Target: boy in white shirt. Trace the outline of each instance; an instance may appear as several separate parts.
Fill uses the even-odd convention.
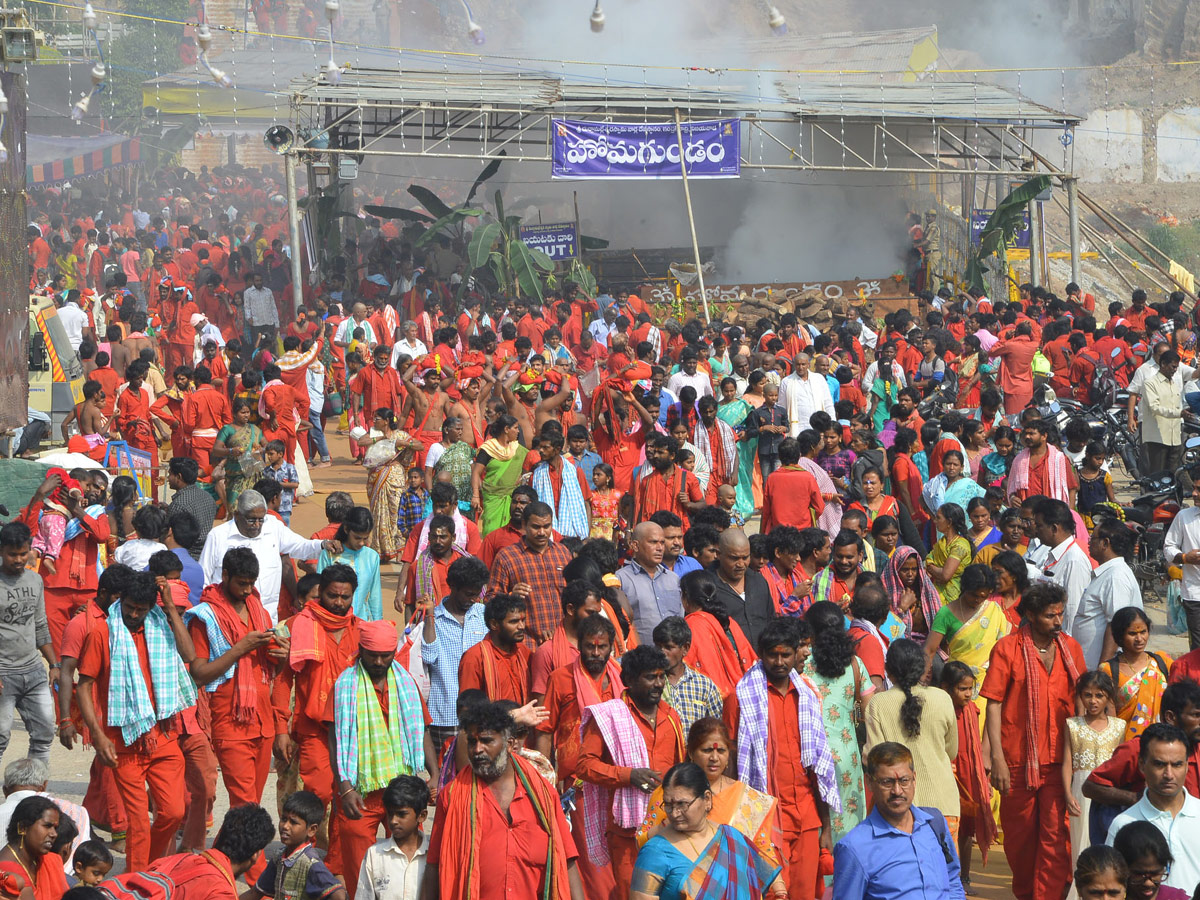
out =
[[[425,781],[414,776],[399,776],[389,783],[383,794],[382,801],[385,812],[385,822],[391,834],[368,849],[361,865],[354,900],[419,900],[425,870],[428,839],[421,829],[430,803],[430,793]]]

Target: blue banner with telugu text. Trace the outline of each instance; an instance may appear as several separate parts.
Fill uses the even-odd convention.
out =
[[[552,177],[570,179],[679,179],[683,177],[680,156],[680,142],[674,122],[654,123],[588,122],[555,118],[552,122],[553,144]],[[686,123],[680,125],[688,179],[737,178],[740,174],[740,120],[734,118]]]

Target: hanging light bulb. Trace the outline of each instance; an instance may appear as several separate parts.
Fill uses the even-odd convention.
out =
[[[231,77],[222,70],[216,67],[209,66],[208,69],[215,82],[220,86],[224,88],[228,88],[233,86],[233,81]]]
[[[92,82],[94,85],[98,85],[105,81],[106,75],[106,68],[103,62],[97,62],[92,68],[90,73]]]
[[[0,87],[0,115],[6,114],[9,108],[8,99]]]
[[[340,11],[340,7],[339,0],[325,0],[324,8],[327,20],[331,23],[336,19]]]
[[[770,6],[768,23],[773,33],[777,36],[782,36],[787,34],[788,26],[785,18],[778,8],[774,6]]]
[[[90,2],[85,4],[83,19],[84,26],[86,30],[95,30],[97,23],[97,16]]]
[[[323,70],[326,78],[329,83],[335,85],[340,84],[343,70],[334,60],[331,56]]]
[[[9,154],[5,146],[1,140],[0,143],[0,165],[8,163],[9,158]]]
[[[205,53],[210,49],[213,42],[213,35],[207,23],[201,23],[197,28],[195,34],[195,39],[200,52]]]
[[[602,32],[604,28],[606,19],[605,15],[601,8],[599,0],[596,3],[590,18],[590,26],[592,31],[596,33]]]
[[[486,44],[486,39],[482,27],[473,20],[468,20],[468,29],[467,34],[472,43],[478,46]]]
[[[78,122],[88,113],[92,93],[87,93],[82,95],[80,99],[75,103],[71,111],[71,119]]]

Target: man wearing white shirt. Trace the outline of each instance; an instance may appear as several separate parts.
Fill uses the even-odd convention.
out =
[[[1145,792],[1140,800],[1113,819],[1105,842],[1111,846],[1122,828],[1135,821],[1146,821],[1156,826],[1166,839],[1173,859],[1169,872],[1163,884],[1191,894],[1200,882],[1200,800],[1187,793],[1185,786],[1189,762],[1188,736],[1177,726],[1154,722],[1140,737],[1138,767],[1145,780]]]
[[[1134,534],[1123,522],[1105,516],[1098,521],[1091,536],[1089,548],[1090,554],[1098,563],[1093,579],[1084,592],[1075,620],[1072,635],[1080,644],[1089,669],[1096,669],[1101,662],[1114,656],[1118,648],[1112,636],[1109,623],[1118,609],[1128,606],[1142,607],[1140,588],[1135,576],[1126,561],[1134,547]]]
[[[57,312],[58,317],[66,333],[69,342],[73,350],[77,353],[86,333],[90,331],[87,313],[79,305],[80,293],[74,290],[67,293],[67,298]]]
[[[292,531],[278,519],[268,515],[265,500],[258,491],[248,490],[239,495],[233,520],[212,528],[206,540],[200,558],[206,585],[220,583],[223,560],[227,551],[236,547],[249,547],[259,560],[260,572],[256,585],[264,607],[273,621],[277,621],[278,604],[282,577],[281,553],[296,559],[314,559],[324,548],[335,554],[342,552],[338,541],[307,540]]]
[[[1190,649],[1197,649],[1200,645],[1200,470],[1194,469],[1190,472],[1193,482],[1192,495],[1195,506],[1183,510],[1176,516],[1167,532],[1164,547],[1164,556],[1167,561],[1182,568],[1181,597],[1188,624]]]
[[[693,349],[687,348],[680,354],[680,370],[671,375],[667,382],[666,388],[678,397],[683,387],[690,386],[694,388],[696,392],[697,400],[705,396],[714,396],[711,377],[706,373],[698,372],[699,356]]]
[[[810,428],[810,416],[821,409],[834,418],[835,412],[832,396],[824,376],[810,371],[810,356],[805,353],[795,355],[793,372],[780,381],[780,403],[787,412],[790,436],[795,437],[803,430]]]
[[[870,397],[873,384],[877,377],[881,366],[890,366],[894,380],[900,389],[907,387],[907,383],[902,366],[895,362],[898,346],[892,341],[886,341],[879,350],[879,358],[868,365],[862,379],[861,389],[865,397]]]
[[[608,348],[609,335],[617,330],[615,324],[619,311],[617,305],[613,302],[603,308],[602,316],[591,322],[588,329],[597,343],[602,347]]]
[[[195,337],[193,343],[193,365],[198,365],[204,358],[203,346],[210,342],[215,343],[218,348],[224,348],[226,344],[220,329],[210,323],[202,313],[193,313],[190,319],[191,326],[195,331]]]
[[[1050,549],[1042,561],[1042,578],[1062,587],[1066,594],[1062,630],[1073,637],[1076,619],[1084,593],[1090,584],[1093,576],[1090,560],[1076,540],[1074,519],[1068,506],[1063,501],[1048,498],[1039,501],[1035,509],[1034,518],[1037,537],[1041,544]]]
[[[393,346],[391,365],[395,367],[400,355],[407,355],[414,361],[428,354],[428,349],[425,343],[418,338],[418,327],[416,321],[408,320],[402,324],[402,338]]]
[[[372,351],[378,342],[373,329],[368,320],[367,309],[363,303],[359,302],[354,304],[350,317],[340,323],[334,336],[334,344],[343,348],[347,348],[353,337],[354,329],[362,328],[367,346]]]

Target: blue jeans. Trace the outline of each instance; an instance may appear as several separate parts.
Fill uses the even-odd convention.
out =
[[[312,426],[309,432],[310,439],[322,461],[329,460],[330,455],[323,430],[321,420],[321,410],[310,408],[308,418],[309,422]]]
[[[29,735],[29,757],[49,763],[50,750],[55,736],[55,710],[46,670],[39,663],[36,667],[24,671],[0,674],[3,689],[0,693],[0,757],[2,757],[9,742],[14,722],[14,709],[19,713]]]

